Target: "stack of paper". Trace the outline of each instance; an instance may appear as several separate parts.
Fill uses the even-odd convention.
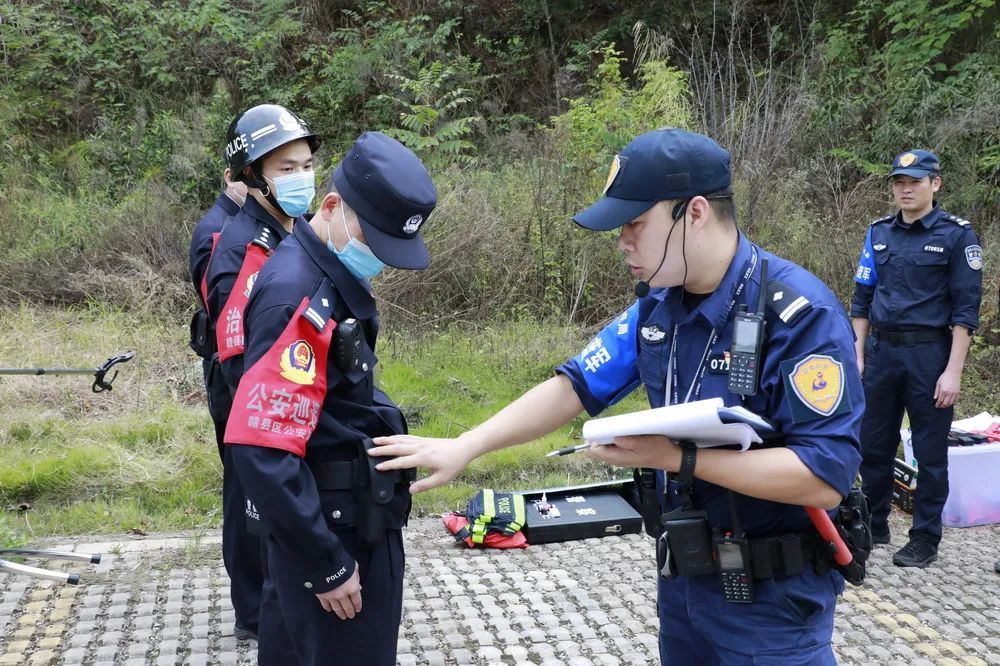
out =
[[[764,419],[742,407],[726,407],[721,397],[703,400],[609,417],[589,420],[583,426],[582,437],[585,442],[601,444],[611,444],[616,436],[645,435],[664,435],[675,441],[684,440],[693,442],[700,447],[738,445],[744,451],[753,443],[762,443],[761,433],[771,433],[774,429]]]

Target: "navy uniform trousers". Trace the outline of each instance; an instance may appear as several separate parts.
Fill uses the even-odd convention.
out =
[[[837,666],[830,641],[833,630],[836,598],[844,590],[844,579],[834,570],[818,575],[809,564],[800,575],[757,581],[754,586],[757,603],[745,604],[725,602],[720,581],[716,576],[683,576],[667,581],[659,578],[657,608],[660,625],[659,641],[661,666]],[[725,649],[719,645],[719,636],[728,636]]]
[[[258,633],[262,588],[264,580],[263,547],[261,540],[247,532],[245,510],[246,499],[237,477],[229,449],[224,443],[226,425],[232,404],[231,392],[223,376],[220,364],[214,359],[203,359],[203,370],[210,414],[213,421],[218,449],[223,465],[223,523],[222,544],[224,564],[230,579],[231,599],[235,612],[237,626]]]
[[[866,343],[863,381],[867,406],[861,427],[862,464],[860,470],[865,495],[869,498],[874,533],[887,532],[893,481],[893,467],[899,443],[904,408],[909,417],[914,453],[918,463],[917,484],[910,538],[921,538],[936,545],[940,542],[942,531],[941,515],[948,495],[947,440],[955,408],[936,408],[934,396],[936,382],[947,365],[951,348],[951,335],[929,342],[908,345],[896,344],[869,335]]]
[[[401,530],[388,530],[386,540],[374,549],[362,550],[357,547],[353,530],[337,531],[338,537],[357,562],[362,590],[362,611],[352,619],[340,620],[335,613],[325,611],[314,593],[304,587],[301,577],[272,540],[268,540],[268,583],[265,587],[261,610],[261,630],[258,641],[258,665],[266,666],[396,666],[398,628],[401,622],[404,572],[404,550]]]

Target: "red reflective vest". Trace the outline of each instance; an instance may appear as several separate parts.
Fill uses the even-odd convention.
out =
[[[232,289],[216,321],[216,336],[218,353],[220,362],[244,353],[245,347],[244,315],[253,285],[259,272],[272,253],[272,233],[266,225],[260,225],[256,237],[248,244],[242,265]]]
[[[202,303],[206,313],[211,314],[208,305],[208,284],[207,279],[208,271],[211,265],[211,259],[214,254],[221,236],[221,232],[214,232],[212,235],[212,244],[208,260],[204,271],[202,275],[200,286],[200,294],[202,299]]]

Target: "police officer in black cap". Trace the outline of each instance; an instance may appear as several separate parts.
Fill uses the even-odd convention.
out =
[[[408,475],[402,472],[379,473],[366,453],[374,437],[407,432],[403,414],[374,383],[378,319],[369,281],[387,265],[407,269],[426,269],[430,258],[419,231],[436,205],[436,191],[420,159],[396,140],[375,131],[360,136],[333,174],[330,188],[310,222],[298,224],[292,237],[283,242],[258,276],[246,312],[246,369],[239,384],[225,439],[243,486],[266,532],[269,580],[262,609],[258,662],[265,665],[283,663],[393,666],[401,614],[404,564],[401,530],[409,511]]]
[[[320,141],[302,119],[280,105],[264,104],[249,109],[234,120],[229,129],[225,154],[234,178],[248,185],[248,196],[242,210],[225,225],[209,261],[206,284],[206,301],[211,327],[216,337],[216,372],[222,375],[230,391],[235,388],[243,369],[242,356],[244,349],[244,311],[258,273],[278,244],[289,235],[295,223],[302,220],[315,193],[313,157]],[[262,542],[251,531],[259,524],[253,507],[244,496],[225,449],[223,487],[223,557],[231,582],[231,596],[236,615],[236,636],[245,638],[257,633],[263,580]]]
[[[934,197],[941,187],[940,164],[936,154],[926,150],[910,150],[895,157],[890,175],[892,192],[899,211],[871,222],[855,274],[856,287],[850,310],[856,337],[857,364],[862,369],[867,405],[861,431],[863,488],[871,504],[873,541],[884,544],[890,543],[889,517],[894,461],[904,409],[908,415],[919,472],[909,542],[893,555],[895,565],[925,567],[935,561],[942,532],[942,510],[948,495],[948,436],[972,333],[979,324],[983,258],[982,248],[970,222],[945,211]]]

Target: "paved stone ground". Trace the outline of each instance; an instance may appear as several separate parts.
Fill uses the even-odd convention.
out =
[[[530,547],[525,552],[471,551],[456,547],[437,519],[413,521],[407,533],[408,568],[403,627],[399,641],[399,664],[644,664],[657,662],[652,541],[638,535]],[[255,643],[233,639],[233,616],[216,533],[135,540],[63,543],[66,547],[110,553],[100,565],[55,565],[82,572],[82,584],[78,588],[0,574],[0,665],[27,664],[254,664]],[[993,572],[993,561],[1000,557],[1000,526],[946,531],[939,562],[925,570],[903,569],[891,565],[891,553],[905,542],[905,524],[894,516],[892,548],[880,547],[869,566],[869,580],[862,588],[849,587],[839,606],[834,642],[842,664],[1000,664],[1000,575]]]

